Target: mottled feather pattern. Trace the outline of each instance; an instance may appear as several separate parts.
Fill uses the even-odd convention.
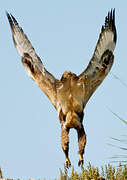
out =
[[[92,81],[93,80],[96,80],[100,75],[100,73],[104,70],[106,71],[105,76],[107,75],[107,71],[111,69],[113,62],[112,60],[104,69],[103,63],[104,59],[103,57],[102,59],[104,53],[108,50],[112,52],[113,55],[114,48],[115,49],[117,37],[115,23],[115,9],[109,12],[105,19],[105,23],[102,27],[100,35],[94,52],[93,56],[90,61],[87,67],[79,76],[81,79],[85,79],[86,77],[90,77]],[[103,77],[102,80],[103,82]]]
[[[108,14],[105,19],[105,26],[102,26],[103,29],[111,29],[112,32],[114,32],[114,41],[116,44],[117,38],[116,30],[115,23],[115,9],[113,10],[110,11],[112,12],[108,12]]]
[[[113,52],[115,48],[117,38],[115,24],[115,8],[114,10],[110,10],[112,11],[108,13],[108,16],[106,16],[105,21],[105,25],[103,26],[102,27],[101,33],[96,47],[95,49],[94,56],[96,59],[96,61],[99,61],[104,52],[108,49],[112,51]]]
[[[19,25],[16,19],[12,15],[7,12],[6,13],[7,17],[12,31],[12,33],[14,44],[18,52],[22,59],[22,62],[27,73],[37,84],[45,93],[49,98],[55,107],[56,107],[56,92],[55,87],[58,86],[59,86],[59,81],[56,79],[55,79],[53,75],[46,70],[42,62],[39,57],[36,53],[35,50],[25,34],[24,34],[23,30]]]
[[[14,17],[15,16],[13,16],[7,12],[6,12],[10,25],[12,30],[14,43],[16,48],[18,52],[21,57],[24,57],[25,53],[29,54],[29,55],[33,60],[40,71],[44,73],[44,68],[43,64],[40,59],[37,55],[32,45],[25,34],[24,33],[21,27],[19,27],[18,23]]]
[[[105,23],[102,27],[100,35],[93,55],[87,67],[79,76],[73,73],[65,71],[62,76],[60,80],[56,79],[53,75],[46,70],[42,62],[36,53],[32,45],[23,31],[19,26],[15,18],[10,14],[6,12],[11,27],[13,38],[14,43],[17,50],[19,54],[22,58],[22,62],[28,74],[38,85],[47,96],[55,107],[58,112],[58,116],[60,121],[61,127],[61,142],[62,148],[65,154],[65,166],[68,167],[71,165],[68,154],[69,148],[69,132],[70,128],[74,128],[77,132],[79,149],[80,158],[78,164],[79,165],[83,165],[84,160],[83,158],[84,150],[86,143],[86,136],[83,124],[84,109],[89,99],[97,88],[103,81],[109,72],[113,64],[114,58],[113,52],[115,48],[117,37],[116,33],[115,20],[115,10],[111,10],[108,14],[105,19]]]

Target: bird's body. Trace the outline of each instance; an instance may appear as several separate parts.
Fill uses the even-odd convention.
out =
[[[68,156],[69,144],[69,138],[68,136],[70,128],[73,128],[77,130],[80,157],[79,161],[79,165],[83,165],[83,158],[84,150],[86,143],[86,135],[84,130],[83,123],[84,109],[87,103],[91,96],[97,88],[102,82],[109,72],[112,66],[114,59],[113,50],[114,52],[117,36],[116,38],[115,15],[115,10],[111,10],[108,15],[105,19],[105,24],[102,28],[100,36],[93,55],[86,69],[79,75],[69,72],[65,71],[60,80],[56,79],[53,75],[46,70],[42,62],[36,53],[33,47],[27,37],[19,26],[16,20],[12,15],[7,13],[7,16],[11,27],[13,38],[14,43],[16,48],[18,52],[22,58],[22,62],[28,74],[37,84],[43,91],[48,97],[56,109],[57,111],[61,126],[61,140],[62,148],[65,154],[66,158],[65,164],[68,168],[70,165],[70,161]]]
[[[57,109],[60,116],[61,111],[64,117],[65,116],[66,117],[67,115],[75,113],[76,114],[81,114],[83,111],[84,107],[85,89],[84,82],[80,80],[79,79],[76,75],[69,72],[67,73],[66,71],[63,75],[64,77],[66,73],[68,77],[67,78],[63,78],[62,76],[62,84],[57,90]],[[76,122],[73,122],[73,117],[71,120],[66,118],[66,121],[68,122],[65,122],[66,126],[71,128],[76,127],[76,124],[74,123],[78,123],[80,122],[80,118],[79,120],[78,118]]]

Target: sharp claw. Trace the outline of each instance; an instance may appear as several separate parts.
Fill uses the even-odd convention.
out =
[[[70,158],[66,158],[65,163],[65,167],[67,168],[71,167],[71,163],[69,159]]]
[[[82,166],[80,167],[83,168],[84,160],[81,156],[78,163],[78,166]]]

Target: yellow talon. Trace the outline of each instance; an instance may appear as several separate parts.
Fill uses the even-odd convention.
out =
[[[71,166],[71,162],[70,162],[69,158],[66,158],[65,163],[65,167],[68,168]]]
[[[83,156],[80,156],[79,163],[78,161],[78,166],[82,165],[80,166],[83,167],[84,161]]]

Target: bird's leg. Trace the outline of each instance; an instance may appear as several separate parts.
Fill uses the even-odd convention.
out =
[[[69,135],[68,137],[69,133],[69,128],[64,127],[64,126],[63,122],[61,125],[61,142],[62,148],[65,154],[66,159],[65,160],[65,167],[69,168],[71,165],[71,163],[68,156],[69,146]]]
[[[80,129],[77,129],[78,139],[79,150],[80,158],[78,163],[79,167],[81,164],[81,167],[83,167],[84,159],[83,157],[85,145],[86,145],[86,136],[83,125],[82,125]]]

